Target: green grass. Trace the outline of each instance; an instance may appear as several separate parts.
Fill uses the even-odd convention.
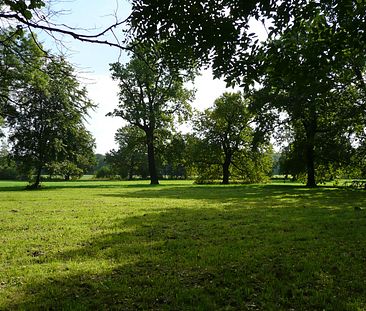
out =
[[[45,189],[38,191],[24,191],[25,182],[0,182],[0,310],[101,310],[105,309],[126,310],[366,310],[366,192],[324,187],[309,189],[291,184],[259,185],[200,186],[185,182],[163,182],[158,186],[150,186],[145,182],[78,181],[72,182],[45,183]]]

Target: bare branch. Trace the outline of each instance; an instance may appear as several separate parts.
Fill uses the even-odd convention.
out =
[[[47,25],[31,21],[24,18],[18,14],[14,13],[11,14],[0,12],[0,18],[11,20],[15,20],[26,26],[31,29],[38,29],[46,31],[52,33],[57,33],[69,36],[79,41],[92,43],[106,45],[118,48],[122,50],[127,50],[131,52],[132,48],[126,45],[122,45],[117,39],[117,43],[106,40],[102,40],[98,39],[119,26],[126,22],[126,20],[120,22],[116,22],[112,25],[105,29],[100,33],[88,35],[88,34],[77,33],[69,28],[65,29],[53,26],[50,22]]]

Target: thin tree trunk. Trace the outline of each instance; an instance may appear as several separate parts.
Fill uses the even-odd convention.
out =
[[[156,167],[155,158],[154,141],[153,137],[153,133],[147,133],[147,139],[148,159],[148,165],[150,177],[150,184],[159,184],[157,172]]]
[[[132,180],[133,178],[133,169],[134,163],[132,159],[131,158],[128,170],[128,180]]]

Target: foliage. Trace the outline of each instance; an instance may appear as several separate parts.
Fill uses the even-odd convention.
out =
[[[119,94],[119,106],[109,115],[120,116],[131,125],[137,127],[142,130],[145,134],[147,149],[149,173],[152,184],[158,184],[158,178],[155,157],[155,149],[156,131],[169,129],[177,118],[181,120],[186,118],[189,114],[190,108],[189,103],[193,97],[193,91],[186,89],[184,84],[193,79],[193,73],[182,73],[176,68],[169,67],[160,55],[159,46],[150,47],[146,46],[142,46],[137,49],[128,64],[124,65],[117,63],[111,64],[112,77],[119,82],[120,91]]]
[[[249,21],[254,19],[262,23],[267,32],[268,37],[267,44],[297,24],[301,23],[310,25],[313,19],[322,16],[327,19],[329,26],[337,32],[339,36],[331,38],[331,48],[340,51],[347,51],[355,55],[355,65],[359,62],[364,47],[365,37],[363,21],[366,13],[366,3],[362,1],[337,1],[333,0],[317,1],[303,1],[299,0],[289,1],[250,1],[232,0],[188,1],[182,0],[171,2],[147,0],[132,0],[132,13],[130,17],[131,33],[134,40],[163,42],[163,51],[173,62],[182,66],[195,60],[202,64],[208,64],[212,65],[215,75],[225,77],[229,83],[241,83],[248,88],[258,77],[258,71],[261,64],[254,57],[262,43],[250,27]]]
[[[134,176],[138,175],[145,179],[148,175],[146,148],[146,140],[144,132],[140,129],[134,126],[129,125],[119,129],[115,135],[115,140],[118,145],[118,150],[112,150],[106,154],[106,162],[110,166],[111,170],[117,174],[122,178],[126,178],[132,180]]]
[[[171,179],[184,179],[188,178],[189,174],[189,165],[190,167],[187,150],[188,145],[187,135],[183,135],[182,133],[177,132],[175,133],[170,133],[166,142],[162,149],[162,170],[161,174]]]
[[[19,174],[17,172],[15,163],[9,159],[8,152],[7,148],[6,148],[5,144],[1,144],[3,145],[0,145],[0,180],[15,180],[17,179]]]
[[[366,196],[364,191],[322,187],[307,189],[295,184],[203,186],[184,181],[162,181],[162,186],[150,187],[147,182],[76,181],[55,183],[45,182],[46,191],[35,192],[23,191],[25,182],[0,182],[1,243],[0,262],[1,287],[0,294],[0,310],[13,310],[53,309],[55,305],[62,310],[99,309],[152,310],[223,310],[227,309],[238,310],[256,309],[265,310],[363,310],[366,302],[365,271],[366,226],[365,219]]]
[[[254,129],[251,127],[254,117],[248,110],[248,101],[243,98],[242,94],[238,93],[225,93],[215,101],[213,107],[208,109],[201,113],[195,123],[195,132],[198,139],[195,152],[194,159],[198,166],[199,180],[205,180],[222,178],[222,183],[226,184],[229,183],[229,176],[234,175],[245,181],[257,181],[262,180],[254,178],[254,170],[258,169],[258,178],[266,169],[262,171],[260,166],[255,167],[254,163],[261,158],[260,154],[264,155],[266,152],[261,153],[259,146],[255,146],[255,140]],[[263,143],[263,151],[266,149]],[[234,169],[230,169],[233,165]]]
[[[320,165],[327,166],[331,161],[335,166],[337,162],[349,162],[351,147],[350,136],[363,121],[363,98],[362,91],[356,87],[357,78],[354,74],[353,56],[349,55],[349,51],[340,51],[332,46],[332,40],[336,40],[339,34],[328,23],[327,17],[313,11],[311,20],[307,22],[303,21],[296,23],[280,37],[263,46],[257,56],[263,65],[261,80],[263,86],[257,93],[257,100],[254,107],[257,111],[265,111],[265,113],[274,113],[278,115],[277,119],[280,120],[279,114],[283,113],[281,121],[289,124],[296,142],[293,146],[298,159],[305,163],[308,186],[316,186],[315,166]]]
[[[62,59],[54,59],[44,63],[41,71],[37,69],[33,71],[34,75],[32,79],[13,95],[14,99],[11,103],[13,113],[6,118],[10,129],[9,139],[12,147],[10,152],[12,157],[17,163],[22,172],[27,173],[33,171],[36,175],[34,186],[38,187],[42,171],[47,164],[50,168],[55,165],[54,162],[71,162],[78,166],[87,165],[92,161],[94,143],[92,137],[83,124],[83,119],[89,108],[94,107],[86,96],[86,90],[80,86],[73,73],[73,68]]]
[[[50,162],[52,163],[46,165],[46,168],[49,175],[57,175],[64,176],[65,181],[71,179],[69,178],[77,179],[81,177],[84,173],[84,171],[74,163],[70,161],[66,160],[65,161],[59,162]]]
[[[22,31],[11,28],[5,30],[0,29],[0,113],[0,120],[12,114],[13,112],[12,102],[16,96],[15,94],[31,81],[35,77],[37,68],[40,68],[42,65],[44,54],[42,50],[37,45],[31,35],[27,35]]]
[[[22,0],[1,0],[0,5],[4,4],[9,6],[9,8],[13,11],[20,13],[24,18],[28,20],[32,18],[33,12],[33,10],[38,9],[46,5],[45,4],[44,2],[40,0],[32,0],[28,1]]]
[[[108,166],[107,165],[103,166],[97,170],[95,176],[96,178],[107,179],[114,178],[116,175],[112,169]]]

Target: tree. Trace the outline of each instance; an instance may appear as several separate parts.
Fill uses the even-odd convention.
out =
[[[92,166],[96,164],[96,159],[93,151],[95,147],[94,139],[89,131],[87,131],[84,125],[82,123],[75,125],[74,131],[68,131],[63,138],[67,143],[67,151],[62,158],[60,156],[58,161],[53,161],[47,165],[47,171],[52,174],[64,176],[64,180],[70,180],[70,178],[79,178],[89,170]]]
[[[148,163],[151,184],[158,184],[158,176],[156,167],[155,150],[156,131],[168,128],[173,125],[174,120],[187,116],[190,110],[189,102],[193,99],[194,92],[185,88],[184,83],[193,80],[193,74],[188,73],[183,74],[174,68],[168,67],[164,60],[160,57],[158,47],[152,48],[140,47],[132,57],[128,64],[124,65],[117,63],[111,64],[112,77],[119,82],[119,106],[109,115],[120,116],[130,124],[138,128],[145,132],[145,142],[147,147]]]
[[[198,143],[198,153],[202,154],[201,156],[197,155],[197,159],[201,164],[205,171],[210,170],[213,175],[217,174],[214,164],[221,166],[222,184],[229,184],[231,165],[234,165],[239,170],[244,171],[245,161],[250,161],[250,154],[255,154],[254,139],[254,129],[251,127],[254,117],[248,109],[248,101],[243,98],[242,93],[237,93],[225,93],[215,101],[213,107],[205,110],[199,117],[195,124],[195,131],[196,135],[200,140]]]
[[[128,178],[128,180],[132,180],[134,175],[139,175],[144,178],[148,175],[147,170],[145,134],[140,128],[131,125],[120,128],[115,135],[115,140],[118,145],[118,150],[112,150],[106,154],[106,161],[114,172],[118,173],[123,178]]]
[[[168,178],[172,178],[176,179],[178,178],[183,179],[187,178],[188,171],[189,161],[187,157],[187,135],[178,132],[176,133],[171,133],[166,140],[163,148],[162,155],[162,175],[168,176]]]
[[[262,87],[257,93],[256,110],[279,115],[276,119],[289,123],[297,141],[295,151],[300,154],[306,165],[307,173],[307,186],[312,187],[316,186],[316,162],[322,158],[324,164],[326,153],[321,150],[332,150],[326,146],[339,147],[346,146],[345,138],[355,131],[361,120],[364,108],[362,91],[355,86],[359,83],[353,64],[354,59],[348,50],[340,51],[334,48],[332,43],[339,34],[328,25],[328,19],[319,12],[317,16],[313,11],[312,20],[307,23],[303,21],[298,23],[279,37],[261,48],[257,56],[262,65],[260,77]],[[333,161],[337,160],[333,157]]]
[[[36,177],[32,188],[39,188],[41,174],[46,165],[50,165],[54,162],[70,161],[77,164],[76,156],[84,156],[92,151],[93,143],[92,138],[83,125],[83,118],[93,105],[86,96],[86,89],[81,87],[73,73],[73,68],[62,59],[53,59],[44,63],[41,70],[35,70],[32,80],[16,93],[12,103],[13,114],[7,116],[7,121],[10,128],[11,155],[23,172],[28,173],[34,171]]]

